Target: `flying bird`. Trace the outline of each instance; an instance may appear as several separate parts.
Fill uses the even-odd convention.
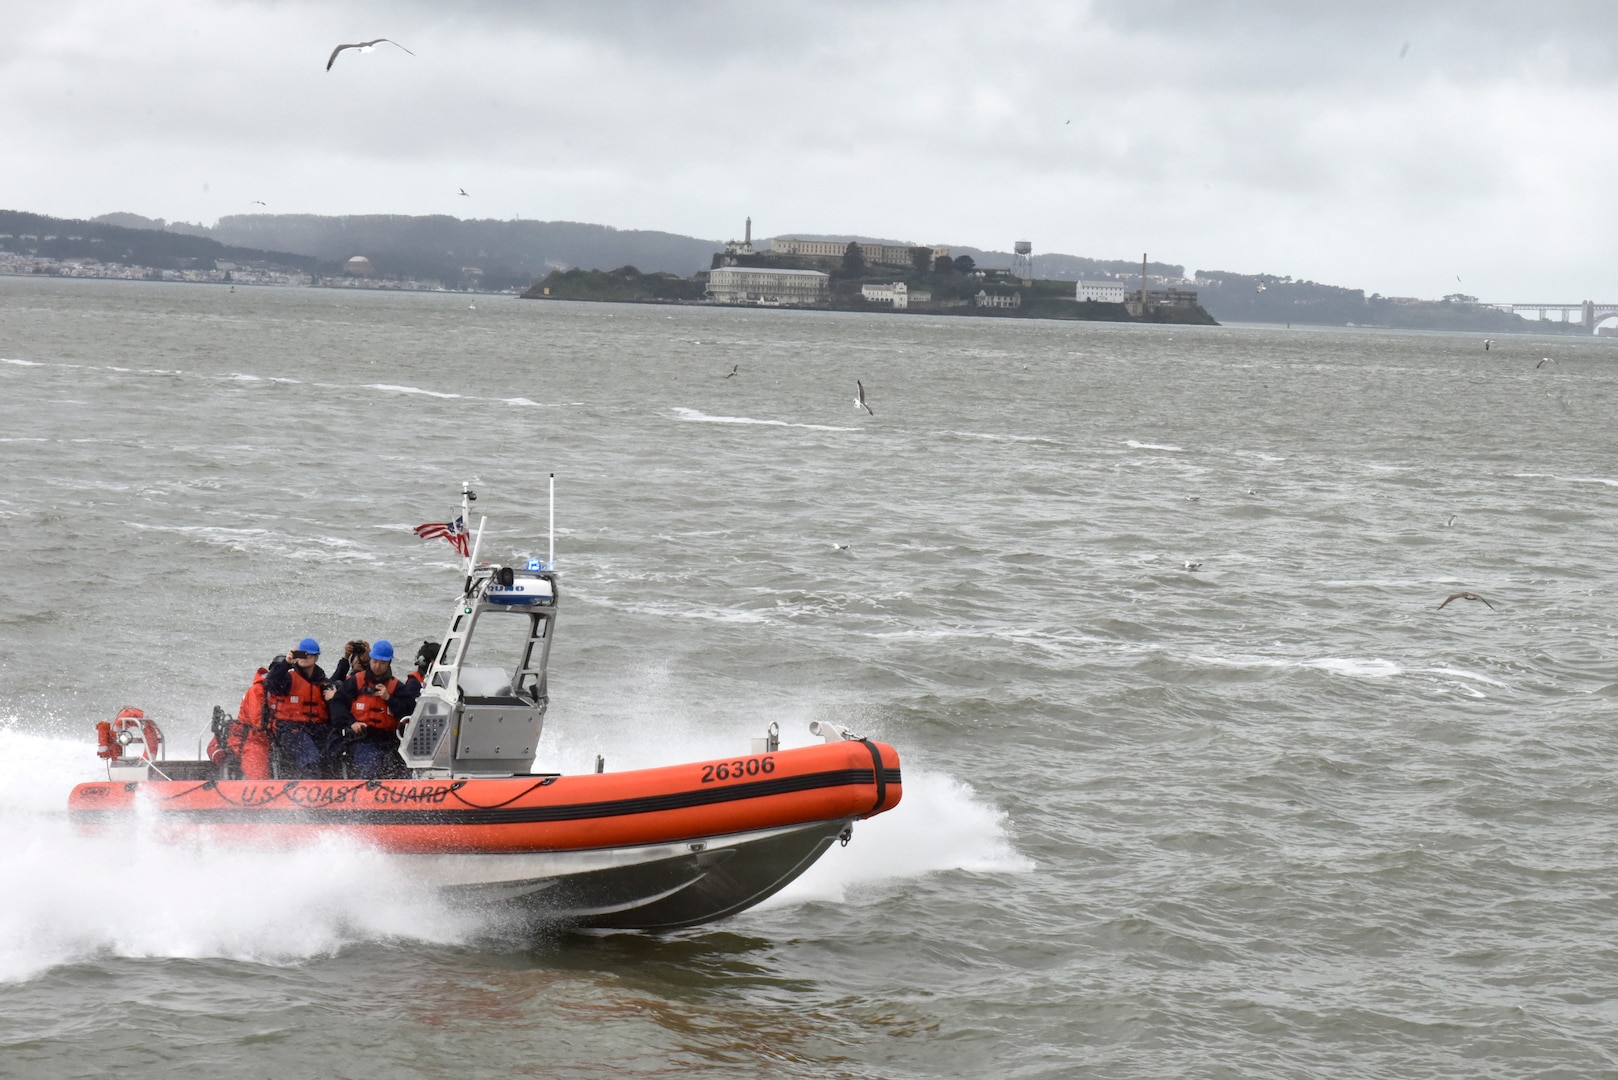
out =
[[[1399,59],[1404,59],[1410,49],[1410,42],[1405,42],[1402,46],[1399,52]]]
[[[864,408],[869,414],[874,416],[874,412],[866,402],[862,381],[856,379],[856,383],[858,390],[858,395],[855,400],[856,407]]]
[[[735,376],[737,373],[739,368],[739,364],[735,364],[730,372],[725,375],[724,378],[729,378]]]
[[[1200,561],[1185,561],[1183,564],[1184,569],[1190,572],[1197,572],[1202,567],[1203,563]]]
[[[1545,357],[1536,365],[1536,369],[1542,367],[1547,363],[1553,363],[1557,362],[1553,358]]]
[[[1472,592],[1464,591],[1452,594],[1443,601],[1437,608],[1440,610],[1452,601],[1459,599],[1483,602],[1487,606],[1492,610],[1494,609],[1493,605],[1488,600],[1481,596]]]
[[[252,200],[252,205],[268,205],[262,200]]]
[[[375,45],[382,43],[394,44],[409,54],[414,55],[409,49],[390,39],[384,38],[379,38],[364,42],[340,44],[331,53],[326,66],[327,71],[331,70],[337,56],[343,51],[349,49],[357,49],[364,54],[373,51]]]
[[[1484,343],[1485,351],[1489,351],[1493,343],[1492,339],[1485,339]]]
[[[464,188],[459,188],[457,193],[461,196],[469,197],[469,193],[465,192]]]

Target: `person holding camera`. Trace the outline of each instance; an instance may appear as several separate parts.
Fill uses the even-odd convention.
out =
[[[345,644],[343,656],[338,662],[325,691],[326,701],[331,701],[338,686],[354,672],[366,669],[369,658],[370,644],[363,640],[353,640]]]
[[[314,638],[305,637],[283,657],[277,657],[264,675],[264,687],[271,724],[271,736],[276,754],[279,777],[303,779],[319,777],[328,747],[328,712],[324,689],[326,674],[319,664],[320,646]]]
[[[381,779],[403,775],[403,763],[398,754],[397,730],[401,721],[412,713],[421,690],[420,681],[395,677],[392,670],[394,650],[390,642],[381,639],[370,646],[368,662],[340,685],[330,703],[333,723],[340,726],[355,776],[367,779]]]

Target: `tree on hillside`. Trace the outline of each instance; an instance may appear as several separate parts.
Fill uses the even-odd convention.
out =
[[[959,255],[953,261],[953,267],[955,271],[960,274],[965,275],[973,273],[976,269],[975,262],[969,255]]]
[[[925,276],[932,265],[933,259],[931,249],[924,247],[911,247],[909,251],[912,264],[917,274]]]
[[[946,274],[953,273],[955,269],[953,261],[946,255],[939,255],[933,261],[932,269],[935,274]]]
[[[843,272],[850,277],[863,277],[865,270],[865,260],[862,251],[857,242],[850,241],[845,250],[843,257]]]

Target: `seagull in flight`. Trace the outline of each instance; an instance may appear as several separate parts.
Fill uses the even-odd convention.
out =
[[[331,53],[326,66],[327,71],[331,70],[337,56],[343,51],[349,49],[357,49],[363,53],[370,53],[377,44],[384,43],[394,44],[409,54],[414,55],[409,49],[390,39],[384,38],[379,38],[364,42],[339,44]]]
[[[256,200],[252,200],[252,205],[268,205],[262,200]]]
[[[739,363],[734,365],[731,371],[724,376],[724,378],[729,378],[734,376],[738,373]]]
[[[1536,365],[1536,369],[1543,367],[1547,363],[1555,363],[1556,361],[1550,357],[1545,357]]]
[[[1459,599],[1483,602],[1493,611],[1494,607],[1486,598],[1472,592],[1467,591],[1463,591],[1452,594],[1443,601],[1437,608],[1440,610],[1452,601]]]
[[[874,416],[874,412],[866,402],[865,395],[862,382],[857,379],[856,383],[858,390],[858,395],[854,401],[857,407],[864,408],[869,414]]]
[[[458,194],[461,196],[470,197],[463,187],[458,189]]]

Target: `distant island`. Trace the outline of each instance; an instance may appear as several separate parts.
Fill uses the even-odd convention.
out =
[[[785,303],[782,289],[766,290],[742,279],[749,270],[801,270],[825,275],[825,297],[812,301],[827,310],[871,310],[1122,321],[1218,321],[1506,333],[1591,334],[1576,310],[1560,319],[1526,319],[1459,292],[1438,300],[1388,296],[1276,274],[1187,269],[1178,264],[954,247],[926,247],[877,238],[801,234],[762,241],[721,242],[669,233],[572,222],[454,218],[449,216],[256,214],[227,215],[211,226],[113,213],[82,221],[0,209],[0,274],[290,286],[524,294],[553,298],[678,303]],[[864,269],[844,264],[850,242],[856,246]]]
[[[688,277],[662,272],[644,273],[632,265],[609,270],[556,269],[521,295],[528,299],[788,307],[817,310],[1200,325],[1219,325],[1198,303],[1196,292],[1172,287],[1129,291],[1115,282],[1081,282],[1034,279],[1028,260],[1017,269],[979,268],[970,255],[952,256],[948,247],[885,244],[873,241],[774,239],[764,251],[753,248],[749,220],[746,238],[713,255],[709,269]],[[1144,257],[1140,281],[1148,281]]]

